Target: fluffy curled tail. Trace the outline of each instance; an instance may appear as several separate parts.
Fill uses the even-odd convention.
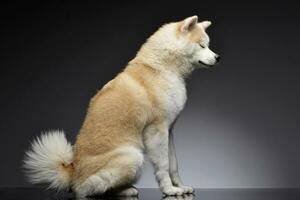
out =
[[[33,141],[30,150],[26,152],[24,162],[24,166],[25,170],[30,182],[34,184],[41,183],[45,183],[49,184],[49,188],[54,188],[59,190],[68,189],[71,183],[71,178],[73,170],[72,159],[73,161],[73,155],[72,146],[66,139],[64,132],[60,131],[50,131],[45,133],[44,133]]]

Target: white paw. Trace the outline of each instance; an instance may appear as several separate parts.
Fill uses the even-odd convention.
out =
[[[193,200],[194,198],[193,194],[185,194],[181,196],[167,196],[163,197],[163,200]]]
[[[184,193],[188,194],[193,193],[194,193],[194,189],[192,187],[188,186],[181,185],[177,187],[181,187],[179,188],[183,189]]]
[[[183,195],[184,194],[184,190],[181,188],[172,186],[170,187],[164,188],[162,192],[166,195],[171,196]]]
[[[121,196],[138,196],[138,190],[136,188],[132,187],[125,189],[117,193],[119,194],[116,195]]]

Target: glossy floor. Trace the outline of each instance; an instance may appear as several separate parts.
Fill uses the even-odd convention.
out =
[[[143,200],[179,200],[300,200],[300,189],[196,189],[195,194],[175,197],[170,196],[168,197],[163,197],[163,196],[158,189],[139,189],[139,197],[108,197],[110,196],[103,197],[87,198],[82,200],[95,200],[99,199],[104,200]],[[66,200],[76,200],[73,193],[67,193],[57,194],[57,193],[36,188],[0,188],[0,200]]]

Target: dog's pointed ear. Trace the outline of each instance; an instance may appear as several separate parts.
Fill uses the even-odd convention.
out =
[[[196,16],[192,16],[187,18],[183,20],[180,27],[180,31],[183,32],[188,32],[192,30],[193,30],[193,29],[196,25],[198,21],[198,16],[194,15]]]
[[[205,21],[198,23],[203,27],[204,31],[206,29],[212,24],[211,21]]]

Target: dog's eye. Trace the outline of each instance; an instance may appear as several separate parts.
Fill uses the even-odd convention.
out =
[[[203,48],[204,48],[206,47],[202,44],[198,44]]]

